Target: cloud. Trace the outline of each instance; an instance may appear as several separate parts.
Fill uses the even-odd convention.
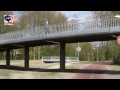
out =
[[[68,20],[70,20],[76,17],[77,19],[81,19],[91,15],[91,12],[89,11],[59,11],[65,14],[66,16],[67,18],[68,16]]]

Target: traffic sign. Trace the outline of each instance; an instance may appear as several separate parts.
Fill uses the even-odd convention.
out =
[[[79,47],[76,48],[77,51],[81,51],[81,48]]]
[[[120,34],[117,38],[117,42],[120,46]]]

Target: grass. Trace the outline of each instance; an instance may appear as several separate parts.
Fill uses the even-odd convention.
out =
[[[120,65],[116,65],[112,64],[110,65],[107,66],[107,67],[109,70],[120,71]]]
[[[54,71],[55,72],[46,71],[48,72],[40,71],[41,72],[37,71],[26,71],[12,70],[4,69],[0,69],[0,79],[70,79],[77,73],[67,72],[60,72]],[[49,67],[53,67],[57,65],[59,65],[59,63],[44,63],[39,60],[32,60],[28,61],[30,62],[30,68],[38,68],[49,69]],[[78,62],[80,63],[76,62],[77,63],[69,62],[72,63],[67,66],[66,65],[66,69],[76,69],[81,68],[89,64],[92,64],[89,62],[90,63],[84,62]],[[24,66],[24,60],[11,60],[11,61],[10,65],[19,66],[25,67]],[[120,70],[120,66],[118,65],[109,65],[109,69],[113,69]],[[5,60],[0,60],[0,65],[4,65],[6,64]]]
[[[67,73],[55,72],[47,72],[41,71],[43,72],[31,71],[26,71],[12,70],[4,69],[0,69],[0,79],[29,79],[27,78],[34,79],[57,79],[62,78],[60,79],[67,78],[71,78],[67,76],[70,76],[74,73],[70,74],[70,73],[65,74]],[[60,64],[58,63],[44,63],[39,60],[31,60],[29,61],[30,65],[29,63],[30,68],[38,68],[49,69],[47,68],[52,67],[58,65]],[[17,66],[25,67],[24,66],[24,60],[11,60],[10,65]],[[6,61],[4,60],[0,60],[0,65],[6,65]]]

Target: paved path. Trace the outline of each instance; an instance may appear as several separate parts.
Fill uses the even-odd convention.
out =
[[[106,66],[106,64],[110,64],[108,63],[94,63],[96,64],[91,64],[86,66],[81,69],[80,68],[80,73],[78,73],[72,78],[77,79],[109,79],[112,77],[110,75],[106,74],[105,74],[107,69]],[[81,71],[82,71],[82,72],[81,73]]]

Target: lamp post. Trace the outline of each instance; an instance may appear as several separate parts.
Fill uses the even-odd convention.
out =
[[[80,45],[79,47],[79,43],[78,42],[78,47],[76,49],[78,52],[78,68],[79,70],[79,65],[80,61],[79,58],[79,54],[81,50]]]
[[[79,56],[81,49],[79,45],[79,44],[78,42],[78,47],[76,49],[78,52],[78,59],[79,61]]]
[[[98,61],[98,49],[99,45],[97,45],[97,63]]]
[[[90,53],[88,53],[88,60],[89,62],[89,57]]]

